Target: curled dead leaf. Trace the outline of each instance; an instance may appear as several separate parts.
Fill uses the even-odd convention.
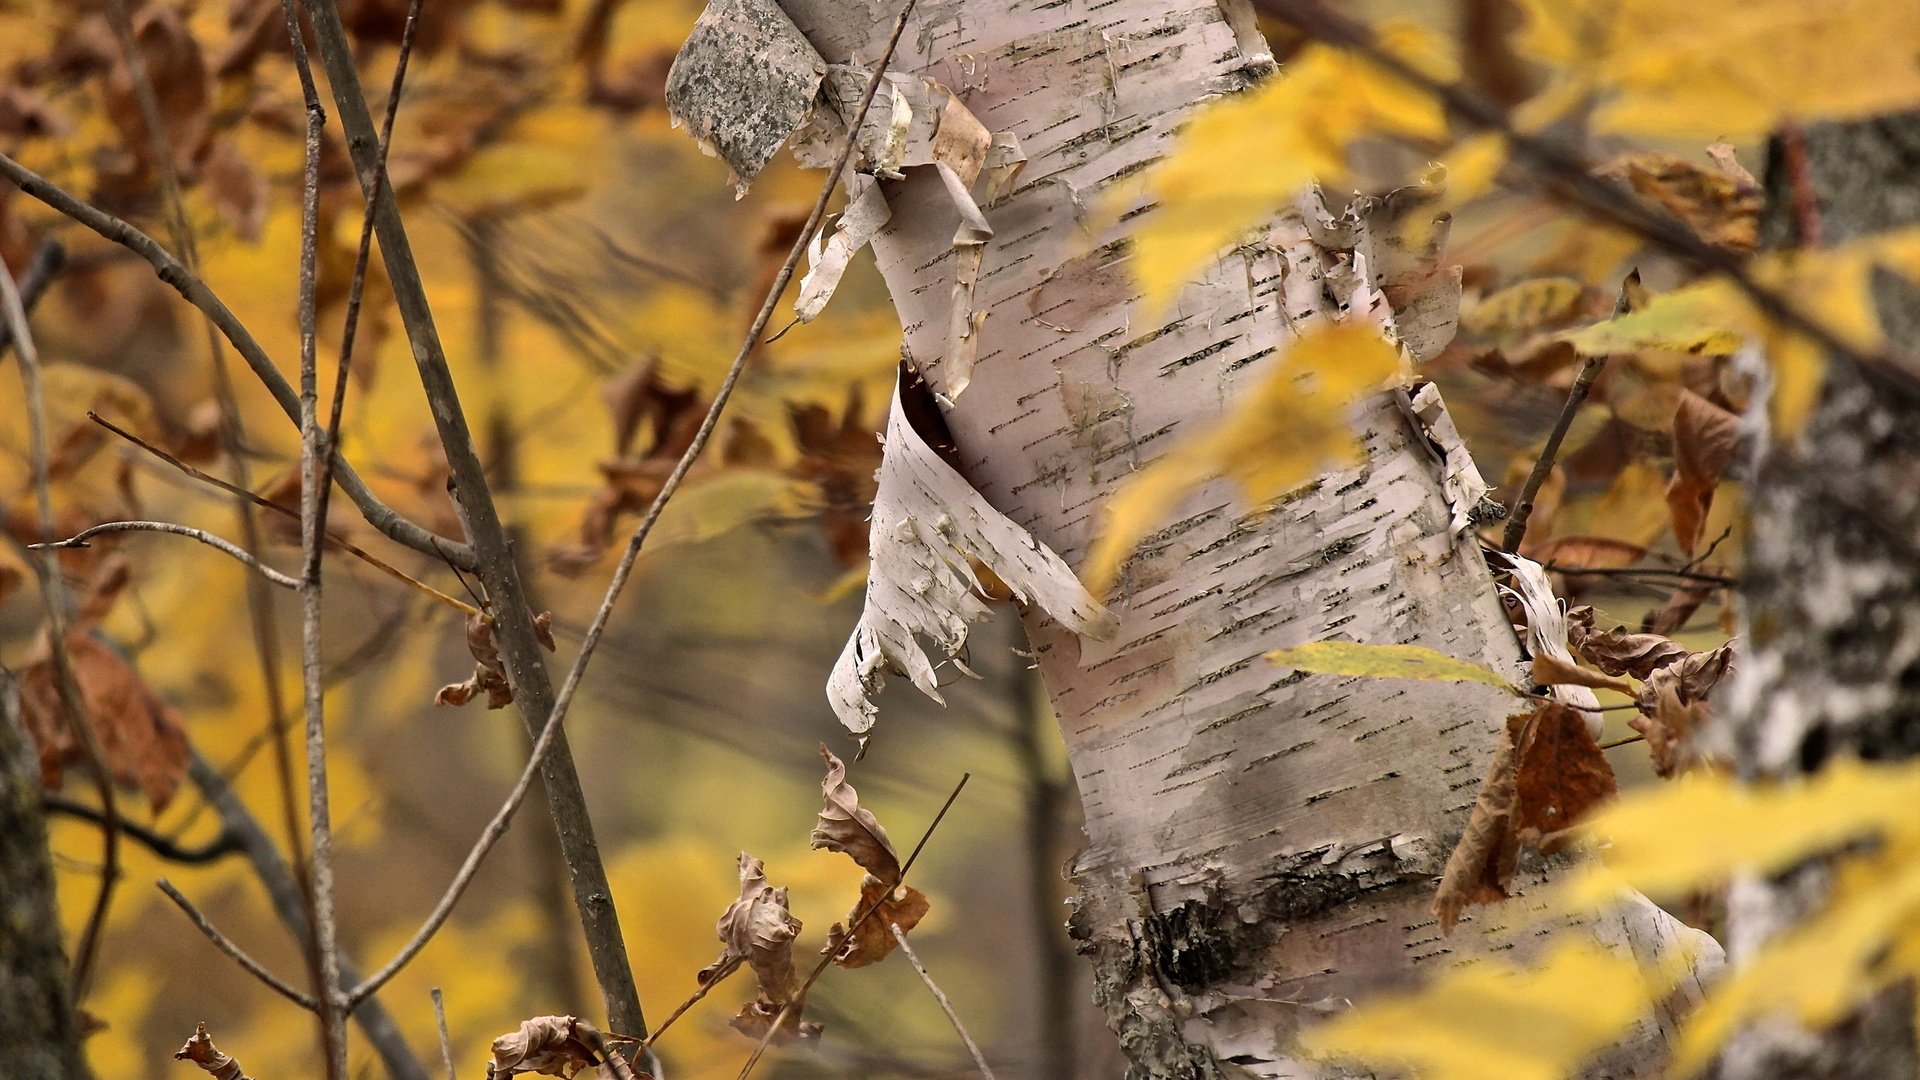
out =
[[[474,672],[466,681],[445,685],[435,694],[435,705],[461,707],[484,691],[487,695],[488,709],[499,709],[513,702],[514,695],[493,637],[493,618],[485,613],[476,613],[468,618],[466,624],[466,642],[475,662]],[[542,642],[552,649],[550,634]]]
[[[784,1011],[776,1041],[810,1040],[818,1037],[823,1026],[800,1020],[804,999],[792,957],[793,942],[803,926],[789,911],[787,889],[770,886],[761,861],[744,852],[739,855],[740,897],[730,905],[715,927],[724,947],[720,956],[695,976],[703,987],[726,977],[745,964],[754,971],[759,991],[731,1022],[735,1029],[756,1037],[764,1036]]]
[[[886,832],[871,812],[859,806],[857,791],[846,780],[846,766],[823,745],[819,749],[828,766],[822,785],[825,803],[810,837],[810,847],[845,853],[872,876],[884,882],[896,882],[902,874],[899,857]]]
[[[1570,685],[1613,690],[1630,695],[1635,692],[1631,684],[1598,671],[1592,670],[1542,651],[1533,657],[1530,676],[1538,686]]]
[[[1518,854],[1517,834],[1514,822],[1518,759],[1512,739],[1504,738],[1482,782],[1460,841],[1456,844],[1443,871],[1432,907],[1443,933],[1449,933],[1467,906],[1498,901],[1508,896],[1506,886],[1514,870]]]
[[[1654,633],[1631,633],[1623,626],[1599,632],[1592,628],[1593,608],[1584,606],[1569,612],[1569,643],[1575,654],[1611,676],[1629,675],[1644,681],[1656,670],[1686,658],[1692,651],[1663,635]]]
[[[573,1016],[549,1016],[532,1017],[521,1023],[516,1031],[496,1038],[491,1044],[490,1077],[505,1077],[523,1073],[532,1073],[572,1077],[584,1068],[596,1068],[595,1075],[613,1080],[636,1080],[631,1068],[621,1056],[608,1050],[605,1038],[597,1029]]]
[[[1750,252],[1757,246],[1759,214],[1763,203],[1761,188],[1722,167],[1709,167],[1670,153],[1643,151],[1621,155],[1595,171],[1597,175],[1621,182],[1637,195],[1661,207],[1693,229],[1705,242],[1736,252]]]
[[[67,632],[66,649],[83,716],[107,770],[118,786],[144,793],[156,813],[165,808],[187,771],[189,747],[177,714],[150,687],[126,658],[84,626],[75,626]],[[20,676],[19,690],[23,724],[35,743],[45,788],[58,789],[66,768],[89,761],[89,753],[68,712],[51,650],[44,637]]]
[[[1665,491],[1674,537],[1685,554],[1692,555],[1719,484],[1737,449],[1740,428],[1738,416],[1684,388],[1679,394],[1673,418],[1673,444],[1676,469]]]
[[[1695,738],[1709,717],[1709,707],[1703,702],[1682,700],[1676,680],[1660,680],[1653,688],[1651,708],[1628,719],[1629,726],[1644,737],[1653,767],[1658,776],[1669,778],[1698,764],[1702,758]]]

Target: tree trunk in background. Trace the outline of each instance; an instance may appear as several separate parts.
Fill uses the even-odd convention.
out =
[[[1819,407],[1797,444],[1770,449],[1755,484],[1743,590],[1750,643],[1735,682],[1725,737],[1738,772],[1747,777],[1774,777],[1815,771],[1837,754],[1881,761],[1920,754],[1920,402],[1904,398],[1846,366],[1830,368]],[[1856,123],[1823,125],[1804,132],[1806,179],[1811,181],[1822,239],[1827,245],[1920,222],[1920,112]],[[1915,1048],[1913,994],[1905,990],[1886,995],[1828,1034],[1814,1036],[1767,1025],[1736,1042],[1725,1057],[1727,1080],[1863,1080],[1915,1076],[1920,1064]],[[1775,882],[1739,884],[1730,907],[1730,955],[1735,961],[1802,916],[1823,894],[1823,874],[1817,865]],[[1875,297],[1893,347],[1911,355],[1920,339],[1920,291],[1889,276],[1875,283]],[[1800,215],[1781,145],[1776,145],[1768,168],[1769,238],[1776,247],[1802,242],[1794,223]]]
[[[1095,966],[1096,994],[1139,1077],[1317,1077],[1338,1071],[1289,1056],[1294,1033],[1346,1001],[1492,950],[1530,949],[1538,929],[1507,909],[1479,909],[1444,939],[1429,912],[1432,888],[1497,743],[1512,700],[1489,688],[1288,675],[1262,659],[1265,651],[1324,638],[1423,645],[1512,672],[1521,655],[1473,537],[1458,538],[1426,440],[1389,399],[1365,411],[1366,463],[1258,513],[1226,483],[1201,486],[1135,560],[1109,601],[1122,626],[1112,645],[1094,647],[1035,615],[1027,622],[1085,805],[1088,846],[1075,866],[1081,891],[1071,930]],[[990,131],[1016,133],[1029,160],[1011,193],[986,209],[993,229],[973,306],[986,314],[971,384],[947,415],[966,476],[992,503],[1074,564],[1087,552],[1103,499],[1171,442],[1207,426],[1232,398],[1269,374],[1302,312],[1336,318],[1345,298],[1327,296],[1317,273],[1351,256],[1321,247],[1296,215],[1276,220],[1269,236],[1222,259],[1161,316],[1137,303],[1121,247],[1094,251],[1084,221],[1110,184],[1166,154],[1177,125],[1209,97],[1244,89],[1273,66],[1247,9],[1200,0],[925,0],[914,13],[892,68],[944,83]],[[934,168],[882,183],[893,217],[874,244],[916,367],[944,393],[957,212]],[[829,63],[872,60],[898,8],[862,0],[781,0],[785,10]],[[1689,932],[1647,904],[1588,924],[1593,935],[1651,959]],[[1663,1014],[1591,1075],[1650,1076],[1672,1024]]]
[[[41,782],[31,745],[20,725],[17,696],[11,680],[0,681],[0,1064],[0,1072],[14,1080],[82,1080],[89,1076],[79,1046],[79,1032],[73,1008],[67,958],[63,952],[46,823],[40,806]]]

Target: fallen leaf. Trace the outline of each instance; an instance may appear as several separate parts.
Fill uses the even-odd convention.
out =
[[[859,900],[850,911],[845,924],[835,923],[829,930],[827,945],[821,950],[838,966],[851,969],[878,963],[898,946],[890,926],[897,925],[902,932],[910,932],[928,912],[930,906],[926,896],[910,886],[902,885],[890,889],[886,881],[869,874],[863,878]]]

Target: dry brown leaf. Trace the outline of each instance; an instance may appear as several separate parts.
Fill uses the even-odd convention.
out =
[[[188,746],[177,713],[153,692],[132,665],[118,652],[81,624],[68,630],[66,649],[79,695],[80,706],[108,772],[118,786],[143,792],[156,813],[164,809],[187,772]],[[61,785],[65,768],[89,761],[88,751],[70,721],[50,648],[44,637],[20,677],[20,700],[23,723],[36,745],[44,787],[51,791]]]
[[[1514,822],[1522,843],[1547,851],[1546,840],[1579,822],[1594,806],[1616,794],[1617,786],[1613,772],[1581,711],[1553,701],[1528,716],[1509,718],[1509,737],[1517,747],[1517,787]]]
[[[237,237],[250,243],[259,240],[265,223],[269,191],[268,178],[242,155],[230,140],[222,139],[212,143],[201,164],[201,187]]]
[[[796,1004],[790,1008],[757,999],[745,1003],[730,1023],[735,1030],[756,1040],[765,1038],[769,1030],[784,1010],[786,1017],[780,1024],[780,1030],[771,1040],[774,1045],[787,1045],[795,1043],[810,1043],[818,1040],[824,1029],[822,1024],[800,1019],[800,1005]]]
[[[823,1027],[799,1019],[805,1002],[792,958],[793,943],[803,926],[788,910],[788,890],[769,885],[762,862],[743,852],[739,855],[740,897],[730,905],[715,927],[724,947],[720,956],[695,976],[703,987],[724,978],[744,964],[753,969],[758,985],[757,997],[743,1006],[731,1026],[754,1037],[763,1036],[783,1010],[788,1013],[776,1041],[816,1039]]]
[[[1706,700],[1716,685],[1732,672],[1734,660],[1733,643],[1729,642],[1711,651],[1691,654],[1654,672],[1640,691],[1637,701],[1643,712],[1651,713],[1655,709],[1658,695],[1663,687],[1671,687],[1683,702],[1697,702]]]
[[[1506,886],[1517,862],[1518,844],[1514,816],[1517,787],[1518,757],[1511,737],[1503,737],[1500,747],[1488,769],[1462,835],[1443,871],[1432,907],[1443,933],[1449,933],[1466,907],[1507,898]]]
[[[842,566],[865,565],[868,555],[868,517],[876,490],[876,475],[882,460],[882,448],[873,424],[867,419],[863,393],[858,382],[850,386],[844,410],[836,422],[833,412],[822,405],[790,402],[786,408],[801,456],[788,470],[790,476],[816,484],[820,491],[823,505],[822,524],[831,547]]]
[[[1734,252],[1750,252],[1757,246],[1759,213],[1763,202],[1760,187],[1721,168],[1709,167],[1667,152],[1643,151],[1623,154],[1596,170],[1596,175],[1617,180],[1643,198],[1658,205],[1689,226],[1706,242]]]
[[[871,812],[859,807],[857,791],[846,781],[846,766],[822,744],[820,751],[828,766],[822,785],[825,803],[810,837],[810,847],[845,853],[872,876],[884,882],[897,882],[902,872],[898,856],[886,832]]]
[[[1541,653],[1533,658],[1530,673],[1532,680],[1539,686],[1573,685],[1599,689],[1608,689],[1631,695],[1634,691],[1633,687],[1623,680],[1557,658],[1549,654]]]
[[[1674,473],[1665,492],[1674,535],[1682,551],[1692,555],[1722,476],[1733,458],[1739,438],[1739,417],[1689,390],[1681,390],[1673,419]]]
[[[835,923],[831,928],[822,954],[832,956],[835,964],[843,968],[865,967],[883,960],[898,945],[890,927],[895,924],[904,932],[910,932],[928,912],[930,906],[926,896],[910,886],[903,885],[890,889],[885,881],[868,874],[863,878],[859,900],[850,911],[845,924]]]
[[[474,673],[465,681],[444,686],[435,694],[435,705],[459,707],[466,704],[483,691],[487,694],[488,709],[500,709],[513,702],[514,695],[493,637],[493,617],[484,613],[477,613],[467,618],[465,635],[468,648],[475,661]]]
[[[595,1068],[594,1076],[625,1080],[636,1080],[631,1068],[621,1056],[608,1050],[604,1036],[589,1024],[573,1016],[538,1016],[521,1022],[517,1031],[496,1038],[491,1045],[490,1077],[505,1077],[525,1073],[575,1077],[582,1069]]]
[[[1654,688],[1651,711],[1637,714],[1628,721],[1630,727],[1644,736],[1652,765],[1657,775],[1669,778],[1690,768],[1702,759],[1694,739],[1710,715],[1705,702],[1681,700],[1677,680],[1660,680]]]

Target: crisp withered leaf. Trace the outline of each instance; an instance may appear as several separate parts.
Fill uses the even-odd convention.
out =
[[[188,743],[176,712],[156,695],[129,661],[83,625],[68,630],[66,650],[79,696],[80,710],[107,769],[116,785],[144,793],[156,813],[165,808],[187,771]],[[60,787],[65,769],[90,760],[85,743],[75,729],[62,694],[52,651],[44,639],[20,675],[21,718],[36,746],[44,786],[50,790]]]
[[[1629,675],[1644,681],[1656,670],[1681,660],[1691,654],[1690,650],[1662,634],[1629,632],[1623,625],[1602,632],[1593,628],[1593,609],[1587,605],[1569,611],[1569,645],[1580,657],[1610,675],[1619,676]]]
[[[1486,773],[1462,834],[1443,871],[1432,907],[1443,933],[1449,933],[1467,906],[1503,900],[1519,853],[1515,817],[1518,759],[1512,738],[1504,738]]]
[[[1661,680],[1653,689],[1651,708],[1630,718],[1627,725],[1644,737],[1653,767],[1657,775],[1667,779],[1691,767],[1701,759],[1695,737],[1709,718],[1709,708],[1705,702],[1682,700],[1677,680]]]
[[[1665,492],[1675,538],[1684,553],[1692,554],[1711,506],[1716,489],[1735,452],[1739,436],[1739,419],[1733,414],[1689,390],[1681,390],[1673,421],[1674,473]]]
[[[886,832],[871,812],[859,806],[857,791],[847,782],[845,764],[823,745],[819,749],[826,762],[826,772],[822,782],[824,804],[810,838],[810,847],[845,853],[872,876],[886,882],[897,881],[901,873],[899,857]]]
[[[1693,617],[1698,610],[1721,586],[1707,582],[1685,581],[1676,586],[1659,608],[1650,610],[1643,616],[1641,630],[1645,633],[1670,635],[1679,632]]]
[[[926,896],[910,886],[903,885],[890,889],[885,881],[868,874],[862,882],[859,900],[850,911],[846,923],[833,923],[821,954],[832,956],[835,964],[844,968],[858,968],[879,962],[898,946],[890,927],[897,925],[903,933],[911,931],[928,912],[930,906]]]
[[[498,649],[493,640],[493,618],[485,613],[477,613],[468,617],[465,634],[467,644],[475,663],[474,672],[467,680],[443,686],[435,695],[435,705],[462,706],[482,692],[486,692],[489,709],[498,709],[512,703],[514,697]]]
[[[772,1041],[776,1045],[813,1042],[818,1040],[823,1031],[823,1024],[801,1020],[801,1003],[795,1002],[791,1007],[756,999],[744,1004],[730,1023],[735,1030],[755,1040],[765,1038],[768,1030],[778,1021],[780,1026]],[[779,1019],[784,1011],[785,1020]]]
[[[1707,700],[1715,686],[1732,672],[1734,661],[1733,643],[1729,642],[1708,652],[1693,653],[1652,673],[1640,691],[1637,701],[1643,712],[1652,712],[1661,687],[1671,687],[1683,702],[1693,702]]]
[[[1514,823],[1522,841],[1540,847],[1540,839],[1558,834],[1581,820],[1592,808],[1617,794],[1615,776],[1583,715],[1577,710],[1553,701],[1528,716],[1509,718],[1509,737],[1518,750]]]
[[[490,1077],[506,1077],[522,1073],[532,1073],[571,1077],[588,1068],[596,1068],[595,1076],[626,1080],[635,1080],[631,1068],[619,1054],[608,1052],[604,1036],[589,1024],[573,1016],[550,1016],[531,1017],[521,1023],[516,1031],[496,1038],[491,1044]]]

